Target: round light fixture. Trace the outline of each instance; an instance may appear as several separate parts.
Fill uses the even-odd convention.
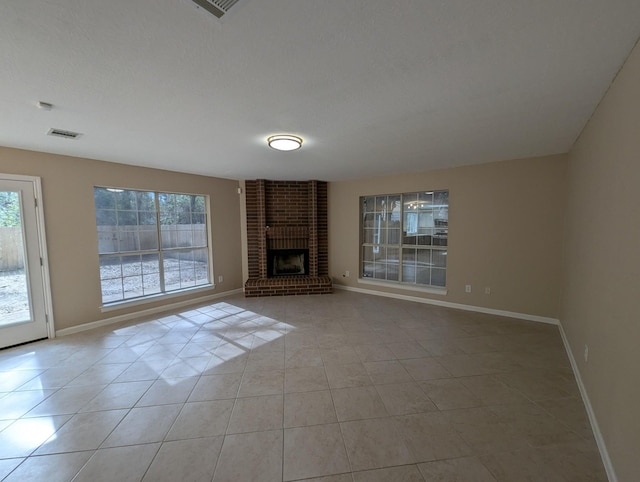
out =
[[[275,150],[284,151],[290,151],[299,149],[303,143],[303,139],[299,137],[291,135],[273,135],[275,136],[270,136],[267,140],[269,146]]]

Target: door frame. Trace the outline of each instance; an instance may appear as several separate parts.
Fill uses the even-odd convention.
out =
[[[40,271],[44,292],[44,304],[48,339],[55,338],[55,330],[51,291],[50,276],[45,228],[45,222],[42,191],[41,178],[36,176],[19,175],[0,173],[0,179],[4,180],[28,182],[32,183],[35,197],[36,211],[36,221],[38,237],[39,254],[41,261],[41,267]]]

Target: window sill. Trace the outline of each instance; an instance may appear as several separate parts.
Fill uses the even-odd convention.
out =
[[[376,280],[377,279],[358,278],[358,284],[364,284],[378,286],[422,293],[441,295],[447,295],[448,291],[446,287],[441,288],[413,285],[399,282]]]
[[[138,298],[114,302],[103,304],[100,308],[101,313],[108,312],[130,307],[147,304],[154,302],[171,299],[186,295],[186,294],[197,293],[209,290],[215,288],[216,284],[207,284],[192,288],[185,288],[185,289],[147,296],[143,298]]]

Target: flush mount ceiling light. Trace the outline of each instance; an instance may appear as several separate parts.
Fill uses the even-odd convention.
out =
[[[290,151],[299,149],[303,143],[303,139],[299,137],[291,135],[273,135],[275,136],[270,136],[267,140],[269,146],[275,150],[284,151]]]

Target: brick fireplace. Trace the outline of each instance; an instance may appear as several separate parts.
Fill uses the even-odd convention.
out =
[[[245,182],[247,221],[248,267],[249,277],[245,284],[246,297],[332,293],[332,283],[328,273],[327,189],[327,183],[319,181],[283,181],[255,180]]]

